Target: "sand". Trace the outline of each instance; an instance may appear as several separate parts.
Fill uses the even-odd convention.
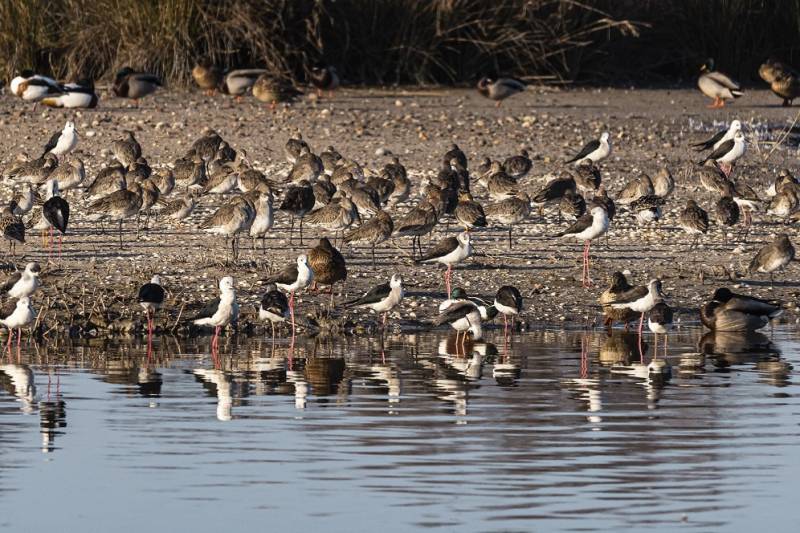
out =
[[[502,159],[526,147],[535,158],[533,171],[523,181],[524,190],[535,191],[561,169],[564,159],[606,129],[611,133],[613,155],[601,165],[603,182],[613,196],[631,177],[667,166],[678,181],[660,222],[642,227],[620,206],[606,242],[592,246],[592,289],[581,288],[581,244],[553,238],[570,223],[560,221],[555,209],[546,210],[543,218],[534,211],[528,221],[515,229],[513,250],[507,248],[505,228],[493,228],[475,233],[475,256],[454,271],[454,285],[491,300],[500,284],[515,284],[526,299],[523,327],[599,325],[601,313],[595,302],[613,270],[627,271],[630,282],[640,284],[659,276],[682,325],[697,324],[697,310],[715,287],[725,285],[755,296],[783,299],[788,309],[782,321],[796,322],[798,285],[795,265],[777,275],[774,290],[765,276],[745,273],[750,259],[776,232],[785,231],[796,241],[797,228],[759,212],[746,243],[740,238],[741,226],[728,230],[727,244],[721,229],[713,225],[697,250],[687,251],[691,239],[677,227],[677,218],[689,196],[709,210],[715,201],[685,174],[686,163],[699,158],[686,144],[708,136],[736,117],[744,123],[751,145],[735,174],[763,195],[780,168],[797,168],[797,142],[792,134],[776,145],[797,116],[797,108],[783,108],[769,91],[754,91],[722,110],[706,109],[707,100],[696,90],[539,89],[511,98],[498,108],[471,90],[350,89],[338,91],[332,99],[308,99],[273,111],[251,98],[240,103],[223,96],[207,97],[195,92],[163,91],[133,107],[129,102],[102,95],[99,109],[81,111],[36,109],[8,95],[0,98],[0,169],[4,170],[21,150],[37,156],[52,133],[60,129],[67,118],[75,121],[81,138],[77,151],[87,165],[87,184],[111,158],[110,145],[126,129],[134,130],[152,167],[165,166],[184,153],[206,126],[214,128],[236,149],[245,149],[253,163],[280,183],[289,169],[282,152],[287,136],[300,131],[316,152],[332,144],[343,154],[377,170],[388,160],[383,152],[397,153],[410,172],[416,197],[422,177],[438,172],[442,155],[452,141],[458,143],[475,165],[483,156]],[[225,198],[208,196],[184,225],[153,219],[136,241],[134,220],[125,224],[125,247],[118,249],[116,230],[101,234],[96,223],[85,220],[85,202],[76,194],[68,195],[73,211],[61,261],[49,257],[38,235],[29,230],[27,243],[14,258],[6,258],[6,269],[22,268],[30,259],[43,263],[42,289],[35,297],[40,331],[88,335],[139,328],[143,317],[135,299],[137,288],[158,272],[170,294],[158,326],[177,332],[188,332],[186,321],[203,302],[215,296],[220,275],[234,275],[243,312],[240,330],[256,327],[255,313],[267,272],[285,266],[308,247],[288,244],[289,218],[279,214],[264,251],[251,251],[249,238],[243,238],[238,263],[225,265],[226,252],[222,240],[203,233],[196,228]],[[433,265],[414,266],[410,259],[410,239],[397,239],[378,247],[378,271],[371,269],[368,249],[345,249],[349,273],[346,287],[336,289],[336,302],[352,298],[399,272],[406,279],[407,294],[402,306],[392,313],[393,327],[424,328],[444,296],[442,270]],[[327,318],[328,295],[306,294],[297,299],[301,320],[324,330],[357,331],[374,327],[376,317],[366,312],[345,312],[338,308]],[[459,230],[455,224],[441,223],[423,247]],[[479,202],[488,203],[484,190],[476,183],[473,188]],[[6,198],[17,184],[6,180],[1,190]],[[321,233],[306,227],[307,246]],[[398,207],[403,213],[412,202]]]

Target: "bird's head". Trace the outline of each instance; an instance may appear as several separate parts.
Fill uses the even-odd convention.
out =
[[[160,276],[156,274],[157,275],[153,275],[150,281],[150,283],[157,285],[161,285],[161,281]]]
[[[608,142],[610,137],[610,136],[609,132],[603,132],[600,138],[601,142]]]
[[[219,287],[221,292],[230,292],[234,290],[234,278],[230,276],[226,276],[221,279],[219,283]]]
[[[31,262],[26,265],[26,271],[32,275],[34,276],[38,276],[41,271],[41,268],[38,262]]]
[[[75,131],[75,126],[73,122],[71,121],[67,121],[63,130],[64,133]]]
[[[714,70],[715,66],[715,62],[713,58],[708,58],[705,62],[701,67],[701,72],[710,72]]]
[[[466,245],[470,244],[471,240],[471,236],[469,232],[463,232],[458,235],[457,239],[461,244]]]
[[[649,284],[649,290],[652,295],[658,296],[662,298],[666,298],[662,288],[662,284],[661,280],[657,279],[652,279]]]
[[[390,283],[390,287],[393,288],[401,288],[403,282],[402,278],[403,277],[398,274],[394,274],[391,278]]]
[[[727,288],[717,288],[712,295],[711,299],[713,302],[724,303],[728,302],[733,296],[733,293]]]
[[[302,254],[297,257],[297,265],[300,266],[307,266],[308,264],[308,258],[306,254]]]
[[[30,306],[30,299],[28,296],[24,296],[19,298],[16,304],[17,309],[18,308],[25,308]]]

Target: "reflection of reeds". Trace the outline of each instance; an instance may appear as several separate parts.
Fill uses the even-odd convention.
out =
[[[0,60],[6,78],[18,69],[32,68],[66,78],[85,76],[99,78],[126,64],[155,71],[174,82],[186,82],[194,62],[203,55],[224,66],[259,65],[276,72],[302,77],[309,65],[322,58],[337,66],[347,79],[369,82],[472,82],[486,72],[506,72],[557,79],[569,78],[590,55],[592,44],[609,40],[612,35],[636,33],[636,27],[626,21],[614,20],[605,13],[581,3],[564,0],[508,0],[500,3],[480,0],[284,0],[232,0],[228,2],[205,0],[7,0],[0,2]]]

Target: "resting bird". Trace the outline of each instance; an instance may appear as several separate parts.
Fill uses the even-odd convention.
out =
[[[700,312],[701,321],[708,328],[714,331],[754,331],[767,325],[771,319],[780,316],[782,312],[780,302],[760,299],[744,295],[734,293],[727,288],[720,288],[715,290],[710,301],[701,307]]]
[[[159,275],[154,275],[149,282],[142,285],[139,290],[138,295],[138,301],[146,313],[148,325],[148,337],[152,336],[153,330],[153,318],[155,311],[161,307],[165,298],[165,291],[161,285],[161,281]]]
[[[128,98],[133,99],[138,106],[138,100],[154,92],[163,85],[160,78],[153,74],[135,71],[129,67],[125,67],[117,72],[113,83],[112,90],[117,97]]]
[[[192,70],[192,75],[195,82],[207,95],[213,94],[219,87],[222,82],[222,70],[215,65],[209,58],[201,58]]]
[[[774,94],[783,99],[782,105],[785,107],[791,105],[792,101],[800,95],[800,73],[788,65],[787,65],[770,57],[759,69],[759,74],[763,80],[770,84],[770,88]]]
[[[294,101],[296,97],[303,95],[303,92],[297,89],[289,80],[269,75],[265,73],[260,76],[255,82],[252,88],[253,95],[260,101],[265,103],[269,103],[273,111],[278,103],[289,102]]]
[[[488,77],[484,77],[478,82],[477,87],[478,92],[483,96],[492,100],[496,101],[496,106],[499,107],[502,100],[526,90],[526,84],[520,80],[508,77],[502,77],[496,80]]]
[[[714,70],[714,60],[710,58],[701,66],[701,74],[698,79],[698,86],[702,93],[715,100],[708,108],[719,108],[724,107],[726,101],[731,100],[743,96],[740,84],[725,74]]]
[[[330,96],[332,95],[332,91],[339,87],[340,81],[336,68],[332,66],[326,66],[322,64],[316,64],[311,70],[309,74],[309,79],[311,83],[317,90],[318,96],[322,96],[322,91],[328,91]]]

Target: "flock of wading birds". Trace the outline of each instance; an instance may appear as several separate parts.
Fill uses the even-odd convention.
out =
[[[450,324],[464,340],[469,332],[476,340],[482,337],[482,323],[502,313],[507,336],[510,322],[524,310],[521,292],[511,285],[501,286],[492,302],[470,297],[460,288],[451,289],[452,268],[473,254],[473,232],[490,224],[508,227],[508,247],[512,246],[512,228],[530,216],[532,206],[557,205],[560,213],[575,222],[558,236],[584,243],[582,285],[591,287],[589,273],[590,243],[607,232],[621,203],[643,224],[657,221],[676,183],[667,169],[631,180],[613,200],[603,186],[599,164],[612,153],[608,132],[589,142],[565,163],[564,171],[531,197],[521,189],[520,184],[534,164],[525,151],[499,162],[485,158],[470,170],[468,158],[454,143],[444,155],[438,176],[424,180],[417,203],[394,220],[389,211],[410,198],[412,185],[403,163],[396,156],[375,174],[329,147],[317,155],[299,134],[286,142],[285,154],[291,169],[280,185],[252,166],[243,150],[237,151],[210,128],[169,168],[151,169],[132,131],[111,145],[116,162],[101,169],[92,183],[87,183],[83,161],[71,154],[80,140],[73,123],[53,135],[38,158],[20,155],[4,176],[21,185],[19,193],[1,210],[0,224],[12,250],[17,243],[24,243],[26,227],[58,234],[60,244],[69,222],[70,205],[60,192],[82,188],[87,220],[118,222],[120,247],[124,220],[136,217],[137,233],[141,214],[178,222],[187,218],[204,195],[232,195],[197,229],[230,239],[232,260],[237,260],[239,236],[247,233],[255,242],[272,230],[275,213],[273,202],[281,187],[284,193],[277,209],[291,217],[290,243],[298,220],[301,246],[303,223],[333,234],[334,244],[327,237],[275,275],[269,275],[258,316],[272,325],[290,321],[293,338],[296,331],[294,295],[314,284],[330,286],[333,306],[333,285],[347,278],[346,258],[334,246],[338,235],[344,243],[364,243],[372,247],[373,266],[375,246],[393,237],[411,237],[414,262],[446,265],[445,282],[448,297],[440,306],[434,325]],[[701,163],[693,165],[693,179],[718,197],[712,213],[717,225],[732,226],[742,217],[749,230],[752,212],[766,206],[768,214],[789,219],[800,213],[800,182],[783,170],[766,193],[770,200],[764,202],[750,186],[732,176],[737,161],[746,154],[747,145],[740,121],[734,120],[728,128],[693,146],[708,153]],[[646,315],[651,332],[666,335],[674,318],[657,278],[642,286],[630,286],[622,273],[616,272],[599,299],[609,328],[615,320],[626,324],[638,318],[641,336]],[[781,313],[781,302],[758,299],[719,287],[700,311],[701,323],[716,331],[747,331],[759,329]],[[30,262],[23,272],[12,275],[1,289],[17,302],[3,309],[0,322],[9,329],[8,343],[36,318],[30,299],[39,286],[39,264]],[[54,80],[27,72],[11,81],[11,91],[25,100],[63,107],[79,107],[69,95],[81,93],[80,84],[57,84]],[[239,314],[234,279],[228,275],[219,281],[220,294],[192,319],[195,325],[215,327],[211,350],[217,350],[221,329],[236,322]],[[370,308],[383,315],[384,330],[388,313],[404,300],[403,277],[397,274],[344,306]],[[792,262],[795,251],[787,235],[782,234],[755,255],[748,270],[772,275]],[[240,95],[266,78],[262,70],[234,71],[204,85],[202,64],[193,71],[200,87]],[[114,81],[115,95],[137,99],[154,91],[161,83],[155,76],[123,69]],[[165,292],[158,275],[141,287],[137,297],[147,316],[149,336],[154,332],[153,314],[164,304]],[[679,218],[680,228],[697,239],[709,230],[709,214],[690,198]],[[423,251],[419,240],[447,216],[455,219],[465,230]],[[514,85],[506,78],[480,81],[478,91],[497,102],[524,89],[501,91]],[[320,71],[318,89],[333,89],[339,83],[333,68]],[[484,207],[473,198],[473,176],[492,202]],[[707,95],[708,73],[699,79],[699,86]],[[172,191],[182,188],[186,193],[170,201]]]

